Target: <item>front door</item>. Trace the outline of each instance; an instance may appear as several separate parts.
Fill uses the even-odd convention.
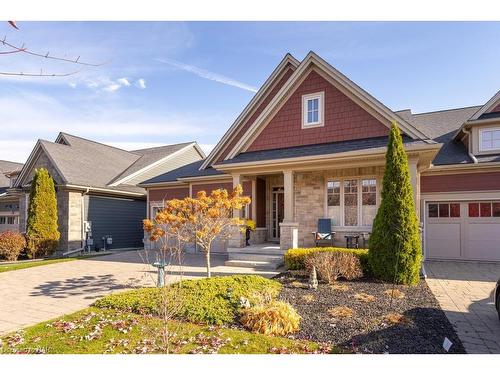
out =
[[[284,187],[274,187],[272,190],[272,209],[271,211],[272,219],[271,238],[275,240],[279,240],[280,236],[280,230],[279,223],[283,222],[284,212]]]

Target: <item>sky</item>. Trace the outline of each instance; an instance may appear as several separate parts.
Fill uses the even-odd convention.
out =
[[[25,162],[38,138],[54,141],[60,130],[129,150],[194,140],[208,153],[231,125],[283,57],[288,51],[301,61],[311,49],[394,111],[409,108],[416,113],[483,104],[500,89],[500,47],[500,23],[488,22],[254,22],[19,22],[17,31],[6,23],[0,24],[0,33],[9,43],[24,47],[31,51],[97,64],[92,67],[54,61],[21,53],[0,55],[0,72],[73,74],[63,77],[0,76],[0,159]],[[0,52],[10,51],[0,44]]]

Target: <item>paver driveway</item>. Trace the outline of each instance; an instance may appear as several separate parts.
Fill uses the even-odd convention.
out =
[[[453,325],[465,348],[468,353],[500,353],[500,323],[494,305],[494,289],[496,281],[500,276],[500,264],[464,262],[450,262],[426,262],[425,266],[428,276],[427,283],[436,297],[449,320]]]
[[[154,254],[135,251],[128,251],[104,256],[0,273],[0,335],[8,332],[79,310],[88,306],[96,299],[106,294],[139,286],[154,285],[156,278],[156,269],[145,264],[146,256],[148,264],[155,261]],[[200,254],[185,254],[182,268],[177,266],[171,269],[172,275],[168,281],[173,281],[178,278],[181,273],[187,278],[205,277],[204,255]],[[220,255],[212,255],[212,271],[213,275],[240,273],[257,273],[264,276],[273,276],[276,272],[229,267],[224,266],[225,257]]]

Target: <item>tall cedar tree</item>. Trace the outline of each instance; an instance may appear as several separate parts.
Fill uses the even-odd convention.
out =
[[[407,156],[404,150],[401,134],[395,121],[391,128],[386,156],[386,166],[383,180],[381,205],[374,220],[373,229],[369,244],[369,264],[374,276],[385,281],[411,285],[418,283],[422,257],[418,218],[416,214]]]
[[[54,182],[47,169],[42,168],[35,171],[31,187],[28,211],[26,237],[27,235],[28,248],[30,257],[38,257],[50,255],[57,249],[60,236],[58,229],[57,204],[56,194]]]

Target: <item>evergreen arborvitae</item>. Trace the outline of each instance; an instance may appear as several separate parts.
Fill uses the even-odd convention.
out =
[[[29,200],[26,235],[28,243],[29,253],[31,257],[38,257],[52,254],[57,249],[60,236],[58,229],[57,202],[54,181],[45,168],[37,169],[31,184],[30,198]]]
[[[385,281],[411,285],[418,284],[422,257],[418,218],[417,218],[407,156],[404,150],[401,134],[395,122],[391,128],[386,156],[386,163],[381,196],[382,200],[373,224],[373,228],[369,243],[369,262],[371,270],[374,276]]]

